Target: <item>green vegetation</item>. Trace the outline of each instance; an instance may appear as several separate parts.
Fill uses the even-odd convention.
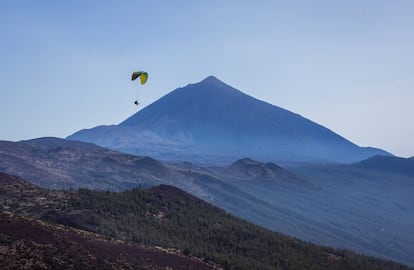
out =
[[[172,187],[162,186],[156,189],[146,190],[135,189],[119,193],[81,190],[69,201],[73,209],[91,209],[87,226],[95,226],[98,232],[117,238],[122,238],[145,244],[179,248],[185,253],[210,260],[221,265],[226,269],[405,269],[401,265],[348,252],[318,246],[278,234],[229,215],[223,211]]]

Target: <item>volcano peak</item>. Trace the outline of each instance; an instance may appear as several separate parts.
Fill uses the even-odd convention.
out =
[[[230,86],[213,76],[208,76],[200,82],[176,89],[127,119],[118,126],[100,128],[82,131],[71,136],[69,139],[93,142],[102,146],[135,154],[151,156],[155,158],[197,162],[201,160],[217,164],[218,161],[230,162],[245,157],[249,157],[256,160],[279,162],[280,161],[332,161],[339,162],[358,161],[377,154],[389,154],[381,150],[361,148],[330,130],[299,115],[284,109],[254,98]]]

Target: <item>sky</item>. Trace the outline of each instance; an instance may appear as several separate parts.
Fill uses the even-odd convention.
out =
[[[15,141],[47,136],[65,137],[79,130],[100,125],[117,124],[176,88],[198,82],[211,74],[247,94],[299,114],[330,129],[360,146],[378,147],[402,157],[414,156],[414,15],[414,0],[349,0],[345,1],[319,0],[268,1],[220,0],[133,1],[83,0],[61,1],[0,0],[0,140]],[[133,70],[146,70],[149,74],[149,80],[143,87],[129,79]],[[141,103],[138,108],[133,104],[137,96]]]

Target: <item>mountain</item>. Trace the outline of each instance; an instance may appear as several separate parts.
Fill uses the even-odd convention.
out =
[[[54,138],[40,138],[32,140],[16,142],[0,141],[0,171],[15,175],[43,187],[56,189],[79,188],[87,188],[120,191],[139,186],[144,187],[153,187],[161,184],[172,185],[244,219],[267,228],[311,242],[332,247],[350,249],[364,254],[396,260],[414,266],[414,256],[412,230],[414,226],[414,212],[409,210],[414,208],[414,177],[397,172],[381,172],[381,165],[376,168],[363,168],[357,164],[295,164],[288,167],[269,162],[262,162],[247,158],[236,161],[226,166],[203,167],[189,162],[177,163],[170,163],[146,157],[125,154],[87,143]],[[76,211],[72,218],[76,219]]]
[[[176,89],[130,117],[118,125],[108,126],[100,126],[90,129],[82,130],[68,137],[68,139],[95,143],[101,146],[133,154],[147,155],[164,160],[177,160],[211,164],[222,164],[246,157],[258,160],[275,162],[284,161],[312,161],[349,162],[362,160],[375,155],[390,155],[384,151],[379,149],[359,147],[330,130],[299,115],[247,95],[211,76],[198,83]]]
[[[378,155],[365,160],[359,162],[355,164],[356,167],[378,171],[382,171],[380,172],[399,174],[414,177],[414,157],[408,158],[403,158],[391,156],[380,156]]]
[[[43,187],[56,189],[79,188],[122,190],[139,186],[152,186],[162,184],[168,184],[183,188],[201,197],[206,197],[210,196],[184,174],[168,165],[149,157],[141,156],[135,156],[106,149],[93,144],[49,137],[17,142],[0,141],[0,172],[12,174],[23,178]]]
[[[62,269],[238,269],[365,269],[410,269],[409,267],[393,262],[360,255],[347,251],[318,246],[276,233],[234,217],[219,209],[174,187],[163,185],[147,189],[134,189],[118,193],[102,191],[81,190],[61,191],[45,190],[29,184],[18,178],[0,173],[0,262],[3,269],[51,268]]]
[[[224,176],[237,179],[256,180],[276,180],[292,178],[295,176],[292,173],[273,163],[265,163],[253,160],[249,158],[241,159],[226,167],[222,171]]]

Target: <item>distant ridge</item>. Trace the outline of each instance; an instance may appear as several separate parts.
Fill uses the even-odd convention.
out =
[[[379,171],[389,173],[394,173],[404,175],[411,177],[414,177],[414,157],[409,158],[405,158],[390,156],[382,156],[378,155],[359,162],[355,164],[356,167],[367,169]]]
[[[146,156],[135,156],[106,149],[93,144],[56,138],[38,138],[18,142],[0,141],[0,171],[21,177],[43,187],[55,189],[80,188],[122,190],[138,186],[153,186],[159,184],[174,184],[180,187],[195,190],[184,179],[185,175],[170,168],[158,161]]]
[[[201,163],[228,163],[241,158],[248,157],[256,160],[277,162],[281,161],[342,162],[353,162],[365,159],[375,155],[390,155],[381,149],[359,147],[330,130],[299,115],[249,96],[212,76],[210,76],[200,82],[176,89],[130,117],[118,125],[110,126],[100,126],[90,129],[82,130],[68,137],[68,139],[95,143],[101,146],[133,154],[146,155],[165,160],[182,161],[186,160]]]

